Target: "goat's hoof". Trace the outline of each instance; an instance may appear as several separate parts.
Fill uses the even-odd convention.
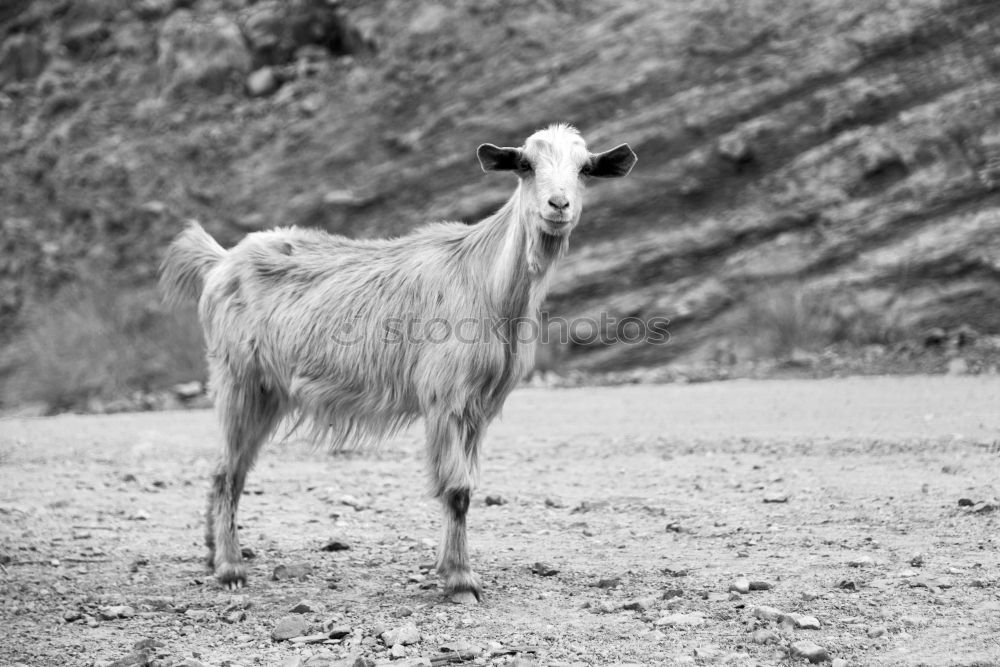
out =
[[[216,578],[223,588],[232,591],[236,591],[241,589],[247,584],[247,574],[245,566],[241,564],[224,563],[216,566],[215,571]]]
[[[478,576],[473,572],[467,570],[445,574],[445,584],[444,589],[447,596],[450,601],[457,604],[476,604],[482,601],[483,595],[482,588]]]
[[[475,605],[479,603],[479,595],[478,595],[472,591],[465,590],[463,591],[455,591],[449,595],[449,599],[452,603],[464,605]]]

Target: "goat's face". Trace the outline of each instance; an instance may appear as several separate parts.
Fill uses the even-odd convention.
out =
[[[567,125],[553,125],[530,136],[521,148],[499,147],[492,144],[483,144],[478,149],[477,154],[484,171],[514,171],[521,180],[522,202],[529,221],[541,231],[553,235],[568,235],[579,220],[583,202],[584,180],[589,177],[623,177],[629,173],[637,158],[628,145],[624,144],[603,153],[593,154],[588,151],[584,141],[575,129]]]

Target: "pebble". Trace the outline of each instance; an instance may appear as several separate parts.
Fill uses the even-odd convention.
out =
[[[397,659],[401,658],[406,657],[406,648],[401,644],[394,644],[390,649],[389,653],[392,658]]]
[[[293,616],[286,616],[280,619],[275,625],[271,632],[271,636],[274,641],[281,641],[305,635],[309,631],[310,623],[306,619],[298,615]]]
[[[278,81],[272,68],[268,67],[263,67],[249,74],[246,80],[246,84],[247,92],[252,96],[257,97],[269,95],[278,89]]]
[[[351,634],[352,632],[352,627],[345,625],[333,625],[326,632],[327,637],[331,639],[341,639]],[[375,634],[381,634],[380,632]]]
[[[959,507],[972,507],[976,502],[969,498],[960,498],[957,502]]]
[[[829,655],[827,650],[811,641],[807,640],[802,640],[791,644],[791,655],[794,657],[800,657],[805,659],[812,663],[819,663],[829,660]]]
[[[558,570],[547,564],[542,562],[536,562],[530,568],[532,573],[542,576],[553,576],[558,573]]]
[[[738,578],[731,583],[728,590],[736,593],[745,594],[750,592],[751,588],[751,584],[749,580],[745,578]]]
[[[276,581],[295,579],[304,579],[309,575],[312,569],[311,565],[307,563],[297,563],[293,564],[281,564],[274,568],[272,575],[272,579]]]
[[[849,567],[853,567],[857,568],[870,566],[874,564],[873,558],[867,555],[864,555],[853,558],[846,563]]]
[[[506,504],[507,501],[500,495],[487,495],[485,498],[485,502],[486,506],[498,506]]]
[[[763,500],[764,503],[786,503],[789,498],[787,494],[779,492],[772,492],[764,495]]]
[[[63,613],[63,620],[68,623],[74,622],[83,618],[83,614],[78,611],[68,611]]]
[[[116,605],[103,607],[99,611],[100,617],[105,620],[113,620],[119,618],[130,618],[135,615],[135,611],[131,606],[123,605]]]
[[[776,632],[765,629],[758,629],[752,633],[751,639],[754,643],[763,645],[772,644],[776,644],[780,642],[780,637]]]
[[[407,606],[402,606],[392,611],[392,616],[399,618],[408,617],[414,614],[413,609]]]
[[[786,620],[790,620],[794,626],[799,629],[814,630],[819,630],[821,627],[820,621],[815,617],[793,613],[791,614],[787,614],[782,617],[782,623]]]
[[[701,612],[692,612],[690,613],[675,613],[664,616],[655,621],[653,625],[660,626],[687,627],[695,627],[704,623],[705,619]]]
[[[877,638],[887,634],[888,630],[885,626],[872,626],[867,629],[866,633],[869,638]]]
[[[393,646],[398,644],[409,645],[420,642],[420,634],[414,622],[410,622],[398,627],[386,631],[381,634],[381,638],[386,646]]]
[[[604,578],[600,579],[594,584],[597,588],[606,589],[611,589],[615,588],[620,585],[621,581],[621,577],[614,577],[612,578]]]
[[[349,550],[351,548],[350,545],[343,541],[336,539],[329,539],[320,549],[321,551],[328,552],[333,552]]]
[[[777,608],[761,605],[763,606],[757,606],[752,609],[753,616],[762,620],[771,621],[778,621],[786,614]]]
[[[909,563],[912,567],[923,567],[925,560],[923,554],[917,553],[912,556]]]
[[[321,611],[321,605],[312,600],[306,599],[302,599],[289,610],[292,613],[299,614],[312,613]]]
[[[666,589],[663,591],[662,598],[665,600],[669,600],[673,598],[679,598],[683,596],[683,590],[679,588],[673,588],[671,589]]]
[[[749,584],[749,591],[764,591],[772,589],[772,584],[768,582],[764,581],[756,580],[752,580]]]

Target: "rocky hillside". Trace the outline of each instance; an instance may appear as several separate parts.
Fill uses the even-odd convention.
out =
[[[75,365],[91,339],[117,341],[110,351],[117,390],[185,378],[198,366],[193,326],[175,327],[150,290],[159,254],[185,218],[196,217],[226,243],[273,224],[316,225],[351,236],[397,235],[429,219],[477,220],[505,200],[513,183],[479,173],[473,150],[479,142],[515,143],[544,123],[567,120],[578,126],[596,150],[629,140],[641,159],[630,179],[596,184],[548,305],[554,316],[671,318],[668,345],[614,343],[610,329],[599,340],[554,347],[547,358],[564,368],[613,369],[705,360],[721,364],[833,344],[893,344],[938,327],[1000,333],[1000,5],[990,0],[803,0],[617,1],[361,0],[209,0],[15,1],[0,8],[0,341],[5,378],[22,393],[41,390],[17,382]],[[84,363],[75,376],[101,375]]]

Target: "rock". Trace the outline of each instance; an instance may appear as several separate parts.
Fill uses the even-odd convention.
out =
[[[292,61],[297,51],[306,45],[319,45],[332,54],[362,53],[373,47],[349,21],[346,14],[337,4],[319,0],[266,0],[256,3],[242,15],[243,31],[257,61],[272,65],[284,64]]]
[[[621,582],[621,577],[614,577],[612,578],[604,578],[600,579],[594,584],[597,588],[604,589],[611,589],[615,588],[619,586]]]
[[[245,611],[241,610],[227,612],[223,617],[223,619],[226,623],[233,624],[241,622],[245,620],[247,615]]]
[[[773,631],[765,629],[758,629],[752,633],[751,640],[756,644],[766,645],[771,644],[776,644],[780,642],[780,636]]]
[[[63,620],[68,623],[71,623],[83,619],[83,614],[78,611],[73,610],[71,611],[67,611],[63,613]]]
[[[874,562],[871,556],[866,555],[862,555],[854,558],[848,561],[847,564],[849,567],[853,567],[857,568],[871,566]]]
[[[786,614],[781,617],[781,622],[790,621],[794,627],[800,629],[819,630],[821,626],[819,621],[816,617],[794,613]]]
[[[831,662],[831,667],[849,667],[849,663],[844,659],[840,658],[836,658]]]
[[[730,594],[717,592],[707,593],[707,601],[715,603],[729,601],[730,599]]]
[[[482,649],[478,646],[472,644],[464,640],[458,640],[442,644],[439,648],[440,651],[445,652],[457,653],[477,656],[482,653]]]
[[[757,606],[752,609],[753,616],[762,620],[771,621],[778,621],[786,614],[778,609],[770,606],[763,605],[761,606]]]
[[[326,633],[315,633],[317,634],[304,635],[290,638],[289,642],[294,645],[318,644],[328,640],[329,638]]]
[[[186,401],[191,400],[200,396],[205,392],[205,388],[202,382],[195,380],[193,381],[175,384],[171,389],[172,393],[179,399]]]
[[[981,501],[973,505],[971,509],[972,513],[983,514],[995,512],[997,508],[997,504],[993,502]]]
[[[304,579],[308,577],[313,567],[307,563],[295,563],[293,564],[281,564],[274,568],[272,575],[272,580],[279,581],[293,579]]]
[[[402,658],[406,656],[406,651],[405,647],[401,644],[395,644],[391,646],[389,653],[391,657],[395,659]]]
[[[310,623],[305,619],[298,615],[282,617],[275,625],[271,632],[271,636],[274,641],[282,641],[301,636],[306,635],[310,627]]]
[[[202,621],[209,620],[213,615],[211,611],[203,609],[189,609],[184,612],[185,617],[195,621]]]
[[[679,598],[683,596],[683,590],[678,588],[673,588],[669,589],[665,589],[662,594],[662,599],[669,600],[675,598]]]
[[[341,639],[351,634],[353,629],[347,625],[334,625],[329,627],[329,629],[326,633],[330,639]],[[380,632],[375,634],[381,634]]]
[[[786,503],[789,498],[786,493],[778,492],[771,492],[764,495],[763,502],[766,503]]]
[[[730,583],[728,590],[734,592],[741,594],[749,593],[751,589],[751,585],[749,580],[745,578],[739,578]]]
[[[819,663],[829,660],[829,655],[826,649],[808,640],[803,640],[795,642],[791,645],[790,652],[793,657],[798,657],[806,659],[811,663]]]
[[[386,646],[393,646],[398,644],[407,645],[418,643],[420,640],[420,634],[415,624],[410,622],[400,626],[386,631],[381,634],[381,638]]]
[[[0,87],[12,82],[24,81],[35,78],[45,69],[48,59],[42,40],[36,35],[29,33],[19,33],[6,36],[0,45]]]
[[[202,662],[194,658],[186,658],[180,661],[171,663],[171,667],[208,667]]]
[[[306,599],[302,599],[293,606],[289,611],[292,613],[300,614],[311,613],[321,611],[322,607],[320,604],[312,600]]]
[[[769,590],[773,587],[769,582],[757,580],[755,581],[750,581],[749,586],[750,591],[764,591]]]
[[[921,553],[917,553],[912,556],[909,563],[912,567],[922,567],[925,563],[924,557]]]
[[[655,626],[688,627],[695,627],[705,623],[704,615],[700,612],[692,612],[690,613],[675,613],[666,615],[657,619],[654,623]]]
[[[886,626],[872,626],[867,629],[866,633],[869,638],[877,638],[887,634],[888,630]]]
[[[536,562],[530,568],[532,573],[541,576],[553,576],[557,574],[558,570],[549,565],[542,562]]]
[[[241,91],[245,78],[251,69],[251,57],[239,27],[229,19],[218,15],[209,20],[195,18],[189,10],[179,10],[170,15],[164,22],[159,34],[158,45],[159,56],[157,64],[161,82],[167,93],[173,96],[185,96],[198,92],[216,94],[228,91]]]
[[[848,579],[845,579],[838,582],[837,587],[842,590],[850,592],[855,592],[859,590],[859,587],[856,581]]]
[[[947,374],[955,376],[967,375],[969,372],[969,363],[963,358],[957,357],[950,360],[947,365]]]
[[[618,608],[614,603],[607,600],[600,600],[592,605],[591,608],[592,612],[598,614],[604,614],[616,612]]]
[[[279,81],[274,71],[271,67],[263,67],[249,74],[246,80],[246,88],[249,95],[253,97],[261,97],[269,95],[276,91],[279,86]]]
[[[331,539],[324,544],[320,549],[321,551],[328,552],[334,552],[348,550],[351,548],[346,542],[338,539]]]
[[[153,638],[146,638],[133,643],[133,650],[142,650],[163,648],[167,645],[163,641]]]
[[[960,498],[958,501],[958,507],[972,507],[976,502],[969,498]]]
[[[647,632],[641,635],[642,639],[653,642],[658,642],[663,640],[666,638],[666,634],[658,630],[654,629]]]
[[[646,597],[634,599],[623,604],[621,608],[625,610],[644,611],[654,608],[658,599],[655,595]]]
[[[135,616],[135,611],[131,606],[123,605],[117,605],[115,606],[108,606],[102,607],[99,611],[100,617],[105,620],[112,620],[120,618],[130,618]]]
[[[485,502],[486,506],[498,506],[506,504],[507,501],[499,495],[487,495],[485,498]]]
[[[929,619],[921,616],[902,616],[900,619],[900,623],[905,627],[917,628],[929,625]]]

